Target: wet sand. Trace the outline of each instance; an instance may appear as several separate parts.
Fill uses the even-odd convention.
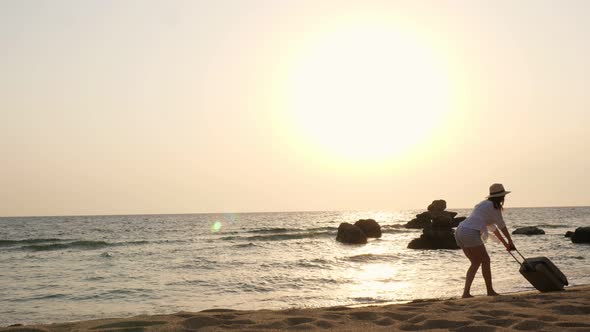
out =
[[[590,285],[567,288],[565,291],[548,293],[529,292],[506,294],[495,297],[478,296],[470,299],[441,299],[419,300],[404,304],[397,304],[355,307],[334,307],[307,309],[240,311],[228,309],[214,309],[197,312],[181,312],[173,314],[95,320],[55,324],[3,327],[0,331],[40,332],[45,331],[94,331],[127,332],[154,331],[286,331],[290,330],[307,331],[417,331],[429,330],[473,332],[500,331],[590,331]]]

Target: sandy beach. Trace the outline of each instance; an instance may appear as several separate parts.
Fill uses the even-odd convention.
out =
[[[302,309],[239,311],[228,309],[215,309],[198,312],[182,312],[166,315],[141,316],[41,325],[3,327],[0,331],[40,332],[45,331],[109,331],[114,332],[161,331],[277,331],[290,330],[313,331],[420,331],[425,330],[478,331],[590,331],[590,285],[567,288],[565,291],[548,293],[528,292],[506,294],[496,297],[480,296],[468,299],[437,299],[419,300],[408,303],[373,306]]]

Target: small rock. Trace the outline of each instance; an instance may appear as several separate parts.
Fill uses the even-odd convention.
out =
[[[574,233],[571,237],[572,242],[575,243],[590,243],[590,227],[580,227],[576,229]]]
[[[526,227],[518,228],[512,232],[512,234],[531,235],[540,235],[545,234],[545,231],[535,226],[530,226]]]
[[[574,233],[575,232],[569,231],[568,231],[565,233],[565,237],[567,238],[571,238]]]
[[[441,199],[442,200],[434,200],[427,208],[427,209],[429,212],[438,211],[444,211],[446,208],[446,201]]]
[[[367,243],[367,238],[364,232],[357,226],[353,225],[349,223],[341,223],[338,228],[338,231],[337,235],[336,240],[343,243],[352,244],[363,244]]]
[[[466,219],[468,218],[464,217],[454,217],[452,223],[452,227],[458,227],[459,224]]]
[[[356,222],[355,223],[354,225],[360,228],[368,238],[380,238],[382,235],[381,227],[380,226],[375,220],[371,219],[361,219]]]

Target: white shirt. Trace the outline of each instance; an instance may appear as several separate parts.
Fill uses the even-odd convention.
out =
[[[488,200],[484,200],[475,206],[475,208],[467,219],[460,223],[459,227],[471,229],[480,231],[483,234],[487,234],[488,227],[496,225],[500,229],[506,226],[502,215],[501,209],[495,209],[492,202]]]

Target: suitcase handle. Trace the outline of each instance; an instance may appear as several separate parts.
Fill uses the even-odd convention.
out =
[[[525,258],[517,249],[515,251],[519,254],[522,259],[522,262],[520,262],[512,252],[513,251],[508,251],[508,252],[514,259],[519,265],[523,266],[526,259]]]

